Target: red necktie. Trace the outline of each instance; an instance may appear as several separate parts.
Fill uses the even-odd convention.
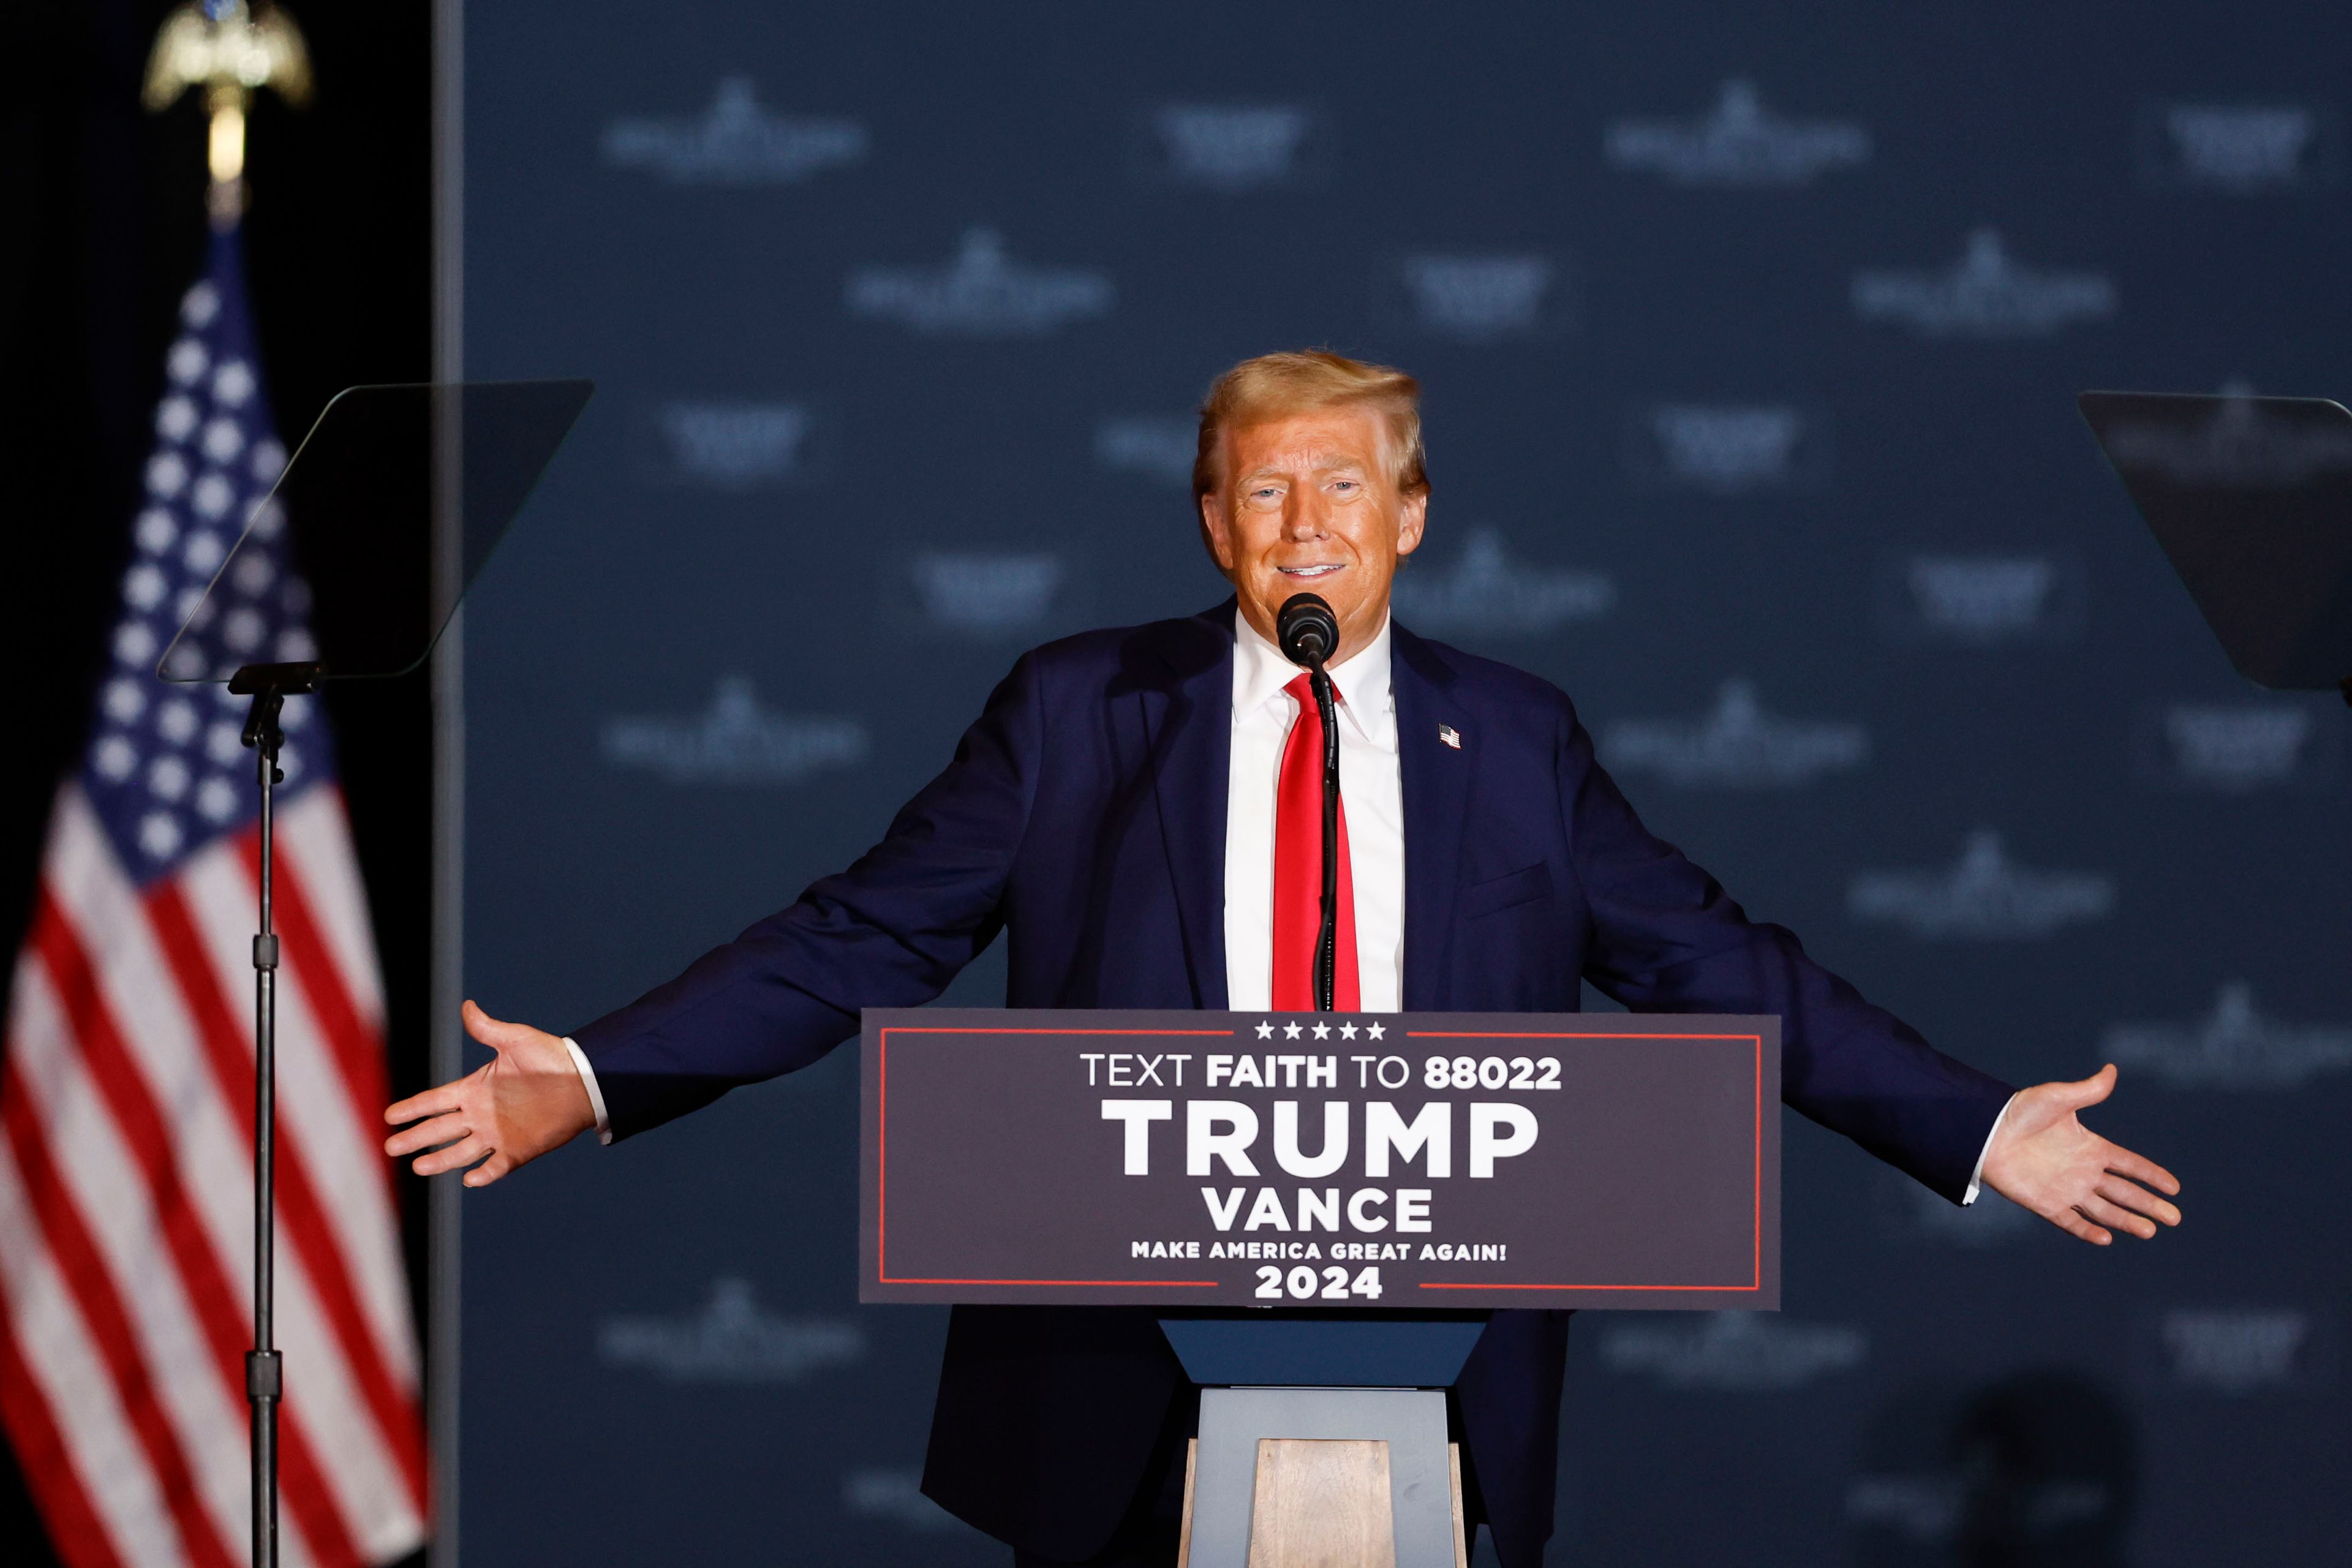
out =
[[[1321,916],[1323,730],[1309,676],[1301,674],[1285,689],[1300,708],[1285,746],[1277,791],[1274,873],[1272,1005],[1276,1011],[1311,1011],[1315,1007],[1313,973]],[[1347,1013],[1361,1010],[1351,879],[1343,799],[1337,831],[1337,900],[1333,986],[1335,1010]]]

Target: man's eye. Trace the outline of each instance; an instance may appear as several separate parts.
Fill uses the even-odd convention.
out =
[[[1335,488],[1344,490],[1350,490],[1360,488],[1359,481],[1346,480],[1335,481]]]

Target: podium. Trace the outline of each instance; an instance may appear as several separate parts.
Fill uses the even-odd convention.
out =
[[[1778,1018],[1612,1016],[931,1010],[867,1010],[862,1039],[860,1301],[1150,1305],[1175,1355],[1202,1393],[1199,1426],[1188,1454],[1181,1560],[1188,1568],[1442,1568],[1467,1563],[1461,1452],[1447,1440],[1447,1395],[1496,1307],[1773,1310],[1779,1303]]]

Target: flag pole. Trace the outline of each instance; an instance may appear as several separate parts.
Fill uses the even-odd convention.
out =
[[[311,662],[246,665],[229,679],[229,692],[253,698],[241,742],[256,752],[258,789],[258,928],[251,948],[256,979],[255,1051],[253,1344],[247,1357],[246,1389],[250,1413],[251,1562],[255,1568],[278,1568],[278,1409],[284,1393],[282,1356],[274,1344],[274,1243],[276,976],[280,952],[273,927],[275,786],[285,778],[278,764],[284,740],[280,718],[286,697],[314,692],[326,674],[323,664]],[[209,119],[207,210],[215,232],[235,231],[247,206],[244,166],[247,110],[253,93],[267,85],[298,106],[309,101],[311,85],[306,46],[289,16],[272,6],[254,15],[244,0],[190,0],[166,17],[151,55],[142,98],[149,110],[161,112],[191,89],[203,88]]]

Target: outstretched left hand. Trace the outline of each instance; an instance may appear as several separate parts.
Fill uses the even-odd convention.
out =
[[[2166,1169],[2091,1131],[2078,1121],[2077,1111],[2108,1099],[2116,1083],[2116,1068],[2110,1063],[2086,1080],[2044,1083],[2018,1092],[1984,1157],[1982,1181],[2004,1196],[2094,1245],[2109,1246],[2119,1228],[2145,1240],[2157,1235],[2158,1224],[2179,1226],[2181,1211],[2165,1198],[2179,1194],[2180,1183]]]

